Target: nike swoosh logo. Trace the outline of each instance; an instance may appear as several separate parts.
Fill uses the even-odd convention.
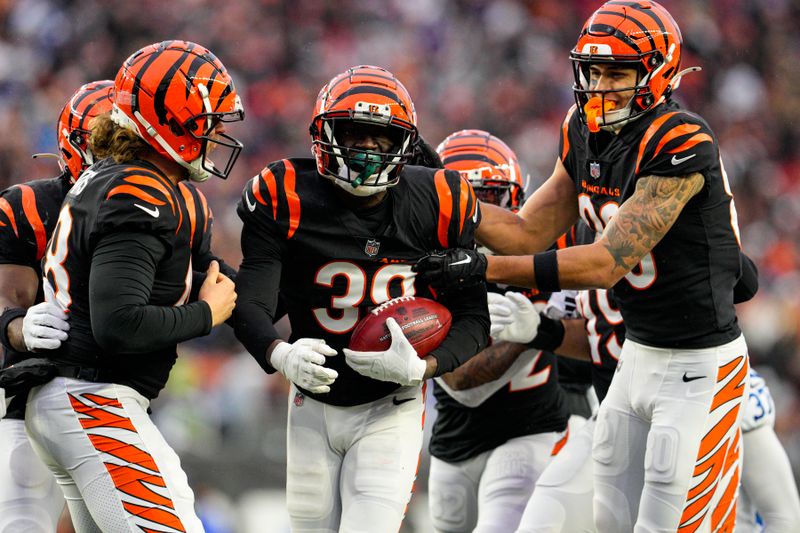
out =
[[[461,261],[451,263],[450,266],[454,266],[464,264],[468,264],[471,262],[471,258],[472,257],[468,256],[464,259],[460,260]]]
[[[392,402],[395,406],[411,401],[415,399],[414,397],[408,398],[398,399],[397,397],[393,397]]]
[[[250,212],[254,212],[256,208],[256,204],[253,200],[252,204],[251,201],[247,193],[247,191],[245,191],[244,195],[247,206]]]
[[[158,207],[156,207],[148,208],[139,204],[134,203],[133,205],[139,208],[148,214],[155,218],[158,218],[160,213]]]
[[[671,160],[672,165],[678,165],[696,156],[698,154],[693,154],[682,158],[678,158],[677,155],[673,155],[672,159]]]
[[[688,377],[686,373],[684,373],[682,378],[683,382],[687,383],[696,380],[705,378],[705,376],[699,375],[701,376],[696,376]]]

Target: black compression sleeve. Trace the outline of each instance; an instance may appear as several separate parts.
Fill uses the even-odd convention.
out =
[[[741,251],[740,256],[742,268],[742,274],[734,288],[734,303],[740,303],[750,300],[756,293],[759,286],[758,275],[758,271],[756,266],[752,260]]]
[[[449,372],[461,365],[485,348],[488,343],[490,324],[485,283],[479,283],[456,289],[452,289],[442,294],[438,301],[451,311],[453,321],[449,333],[440,346],[430,353],[437,359],[437,367],[436,376]]]
[[[165,255],[167,251],[163,242],[155,236],[141,233],[115,233],[104,237],[98,244],[92,258],[89,285],[89,293],[93,335],[103,349],[116,353],[144,353],[160,350],[192,338],[207,334],[211,330],[212,320],[210,307],[203,301],[174,307],[148,304],[158,263]]]
[[[243,253],[243,260],[236,281],[237,303],[234,313],[235,320],[234,329],[237,338],[265,371],[271,373],[276,370],[267,363],[266,352],[267,348],[280,337],[273,325],[273,320],[276,314],[281,273],[281,261],[285,244],[277,239],[269,238],[269,232],[251,227],[246,221],[242,230],[241,244]]]

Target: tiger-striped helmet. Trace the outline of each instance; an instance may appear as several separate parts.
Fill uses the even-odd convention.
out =
[[[213,175],[226,179],[242,149],[242,143],[221,131],[220,123],[244,120],[244,110],[232,80],[223,64],[207,49],[192,42],[172,40],[149,45],[132,54],[124,63],[115,79],[112,119],[121,126],[132,129],[161,155],[176,162],[187,169],[191,180],[204,181]],[[212,150],[214,157],[216,164],[210,159]]]
[[[310,128],[312,140],[312,151],[317,163],[318,172],[357,196],[369,196],[396,184],[403,166],[410,161],[418,134],[414,104],[406,88],[391,72],[379,67],[362,65],[353,67],[331,79],[321,90],[318,96]],[[340,131],[343,121],[356,128],[360,125],[377,126],[385,129],[385,134],[394,144],[388,152],[343,147]]]
[[[459,171],[462,176],[470,182],[476,194],[481,201],[516,211],[523,203],[528,179],[527,175],[523,177],[521,166],[515,153],[507,144],[497,137],[485,131],[470,129],[451,133],[437,148],[445,168]]]
[[[80,87],[69,99],[60,113],[57,125],[57,135],[59,150],[59,164],[62,170],[69,176],[70,182],[74,183],[85,169],[94,163],[94,155],[91,150],[89,143],[91,121],[97,116],[110,111],[112,106],[111,96],[113,85],[112,80],[101,80],[88,83]]]
[[[648,0],[613,0],[607,2],[594,12],[584,25],[575,47],[570,54],[575,80],[573,88],[578,110],[582,119],[586,121],[585,107],[591,98],[598,98],[594,107],[602,111],[600,123],[604,129],[615,129],[640,116],[665,100],[677,86],[681,75],[680,69],[682,40],[680,29],[668,11],[656,2]],[[636,69],[638,73],[638,81],[635,86],[611,90],[593,90],[590,85],[589,67],[593,64],[609,64]],[[625,107],[611,111],[605,101],[605,95],[611,92],[623,92],[634,91],[633,96]]]

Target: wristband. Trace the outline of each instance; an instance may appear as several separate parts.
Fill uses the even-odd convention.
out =
[[[536,336],[528,344],[529,347],[550,352],[554,352],[558,346],[562,344],[565,334],[565,329],[561,321],[552,319],[540,313],[540,322],[538,327]]]
[[[561,290],[558,273],[557,250],[550,250],[545,252],[534,255],[533,258],[534,274],[538,292],[557,292]]]
[[[0,315],[0,342],[8,351],[18,351],[12,346],[8,337],[7,329],[10,322],[20,317],[24,317],[27,310],[16,306],[16,308],[6,308]]]

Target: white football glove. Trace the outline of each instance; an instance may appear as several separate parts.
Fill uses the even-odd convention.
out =
[[[323,366],[326,360],[326,356],[333,356],[337,354],[336,350],[326,344],[324,340],[320,339],[302,338],[293,343],[281,342],[272,350],[269,363],[290,381],[296,385],[313,393],[326,393],[330,391],[330,386],[339,375],[336,371]]]
[[[389,349],[384,351],[355,351],[345,348],[344,352],[347,364],[357,372],[363,375],[377,380],[397,383],[401,385],[417,385],[421,383],[427,366],[426,362],[419,358],[416,351],[403,333],[401,328],[393,318],[387,318],[386,324],[391,336],[392,341]]]
[[[545,308],[544,313],[546,316],[555,320],[559,320],[564,318],[571,319],[580,317],[580,313],[577,307],[577,298],[579,291],[573,290],[564,290],[552,293]]]
[[[29,308],[24,316],[22,331],[24,342],[28,351],[45,350],[53,350],[58,348],[68,337],[69,326],[67,313],[54,303],[48,302],[42,302]]]
[[[495,341],[504,341],[523,344],[529,343],[536,337],[540,320],[540,316],[533,303],[524,295],[516,292],[509,292],[504,295],[496,295],[491,298],[489,306],[491,324],[491,335]]]

